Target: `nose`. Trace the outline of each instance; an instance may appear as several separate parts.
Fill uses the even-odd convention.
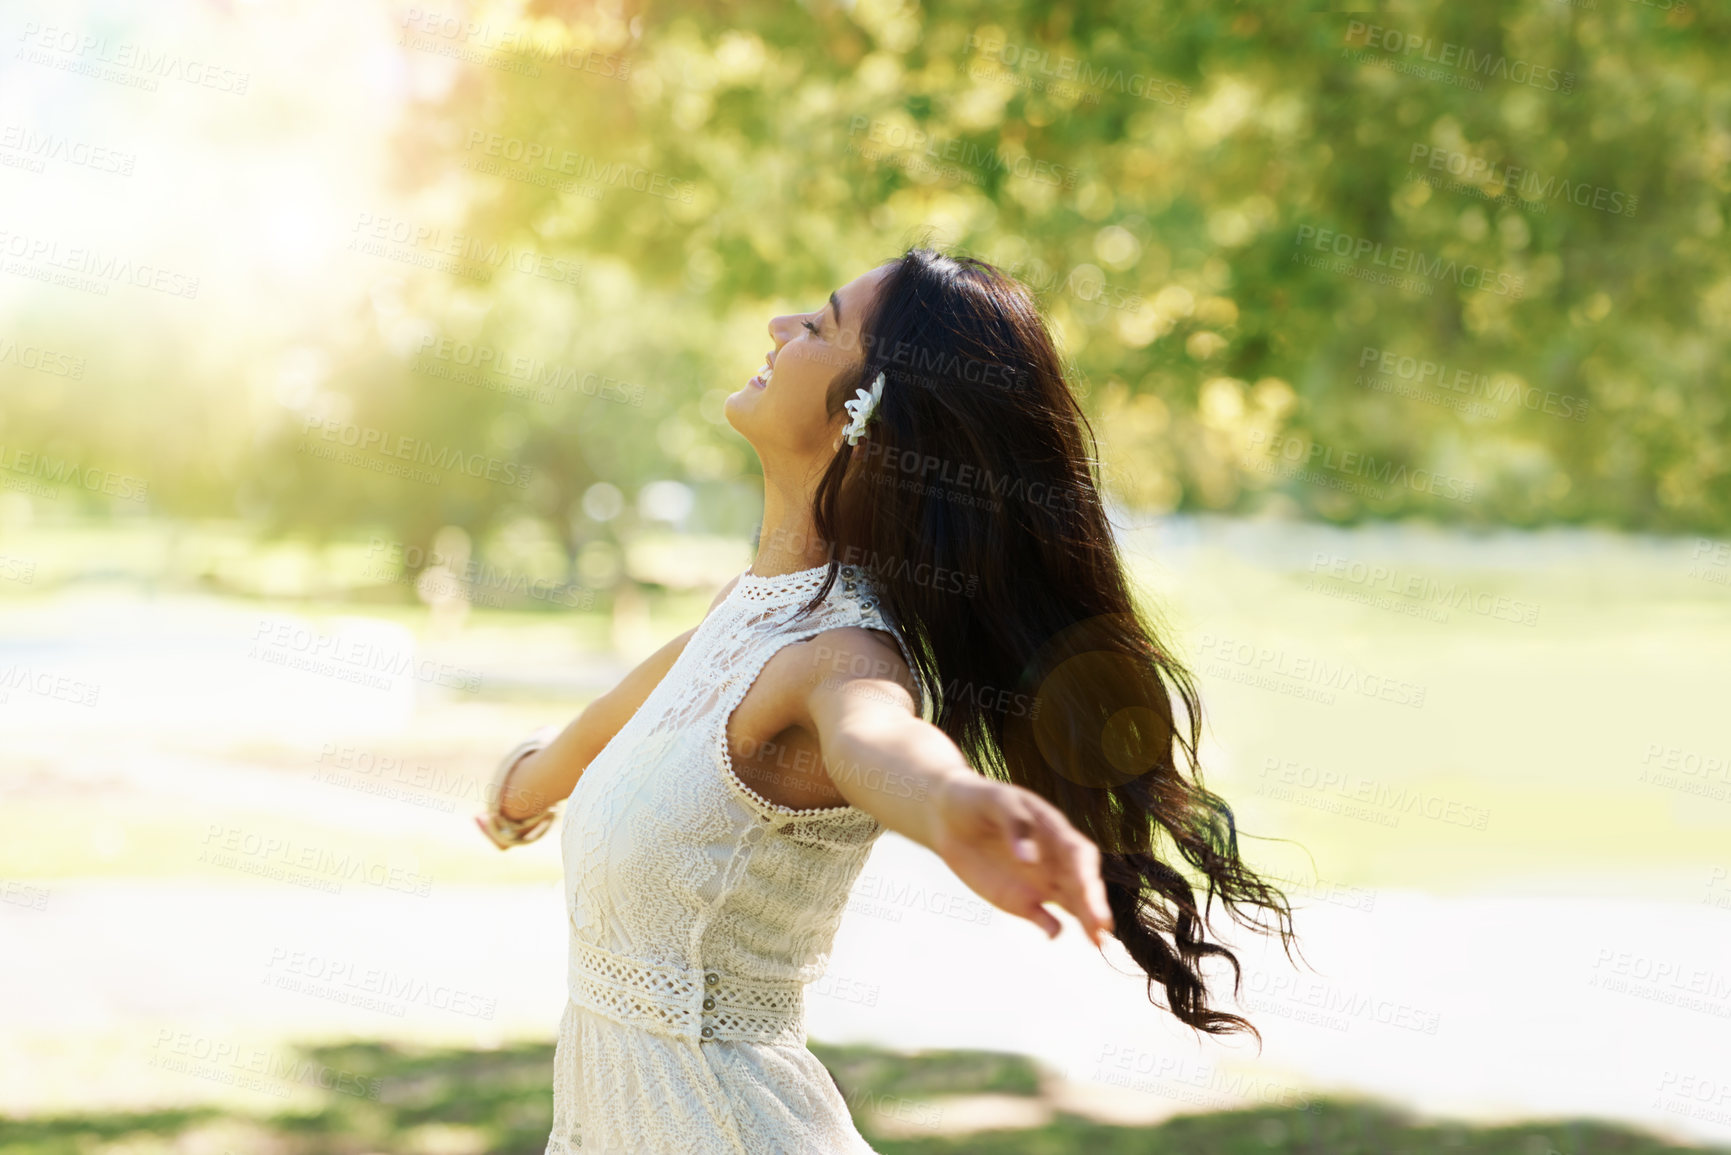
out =
[[[797,323],[796,318],[791,315],[781,315],[771,319],[768,326],[768,332],[774,341],[777,351],[792,338],[794,329]]]
[[[772,368],[775,356],[797,333],[798,318],[791,315],[783,315],[772,318],[768,325],[768,332],[775,346],[766,359]]]

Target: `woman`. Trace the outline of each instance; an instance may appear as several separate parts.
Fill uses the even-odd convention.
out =
[[[1070,912],[1097,947],[1114,933],[1182,1022],[1211,1033],[1255,1028],[1208,1003],[1201,959],[1233,954],[1202,936],[1214,897],[1243,924],[1242,906],[1274,914],[1283,943],[1291,942],[1290,908],[1240,862],[1231,810],[1198,782],[1199,705],[1190,679],[1138,617],[1096,488],[1091,433],[1065,383],[1054,347],[1025,290],[988,264],[916,248],[840,288],[814,312],[774,318],[765,368],[725,402],[728,421],[758,452],[764,480],[764,519],[755,563],[720,592],[702,622],[655,653],[555,737],[543,732],[506,757],[485,829],[502,846],[539,836],[569,794],[562,840],[571,933],[569,995],[556,1056],[555,1121],[547,1152],[869,1152],[831,1078],[805,1046],[801,990],[821,975],[848,893],[877,835],[892,829],[933,850],[984,900],[1059,934],[1048,900]],[[1207,888],[1202,908],[1176,855]]]

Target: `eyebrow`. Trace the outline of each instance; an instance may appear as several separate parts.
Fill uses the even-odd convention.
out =
[[[835,320],[838,327],[841,323],[841,312],[837,295],[833,290],[829,297],[829,302],[834,312]]]

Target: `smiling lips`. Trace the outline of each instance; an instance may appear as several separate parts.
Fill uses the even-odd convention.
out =
[[[766,358],[765,362],[756,375],[752,377],[749,383],[755,387],[760,388],[767,387],[773,375],[773,367],[770,359]]]

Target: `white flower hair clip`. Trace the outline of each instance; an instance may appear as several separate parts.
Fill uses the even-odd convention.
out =
[[[869,392],[864,388],[856,389],[856,398],[843,403],[851,419],[842,431],[849,445],[856,445],[860,437],[864,435],[867,424],[875,413],[880,402],[886,376],[880,370]]]

